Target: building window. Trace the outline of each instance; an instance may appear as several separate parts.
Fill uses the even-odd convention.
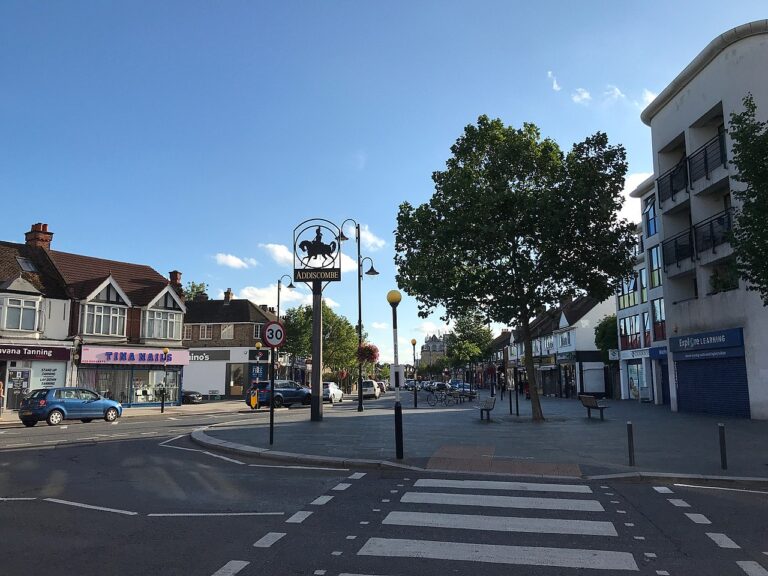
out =
[[[263,324],[257,323],[258,324],[254,324],[254,339],[258,339],[259,340],[261,339],[261,335],[262,329]]]
[[[571,343],[570,338],[570,331],[566,331],[568,332],[564,332],[560,333],[559,338],[559,346],[562,348],[570,346]]]
[[[636,276],[633,276],[628,279],[622,280],[619,287],[618,300],[619,310],[633,306],[637,304],[636,281]]]
[[[656,200],[654,194],[645,200],[645,204],[643,212],[644,213],[646,228],[646,237],[650,237],[656,234],[657,230]]]
[[[544,346],[545,350],[549,351],[553,349],[554,347],[554,336],[552,335],[546,335],[544,339]]]
[[[84,332],[86,334],[114,336],[125,336],[126,332],[126,309],[121,307],[89,304],[86,309]]]
[[[33,300],[26,300],[10,298],[7,300],[5,324],[5,329],[12,330],[35,331],[37,324],[37,302]]]
[[[642,313],[643,329],[643,342],[645,347],[650,346],[651,340],[651,334],[650,313],[646,311]]]
[[[641,348],[640,335],[639,315],[633,315],[619,319],[620,343],[622,350]]]
[[[183,340],[191,340],[192,338],[192,326],[190,325],[184,325],[183,330]]]
[[[173,339],[177,340],[180,339],[182,314],[173,312],[148,310],[146,318],[146,338],[165,339]]]
[[[663,298],[652,300],[653,326],[653,337],[654,341],[657,341],[666,339],[665,320],[665,311]]]
[[[640,302],[643,303],[647,302],[648,298],[648,293],[647,268],[643,268],[639,270],[638,280],[639,279],[640,298]]]
[[[234,324],[221,324],[221,340],[230,340],[234,338]]]
[[[662,283],[661,266],[661,257],[660,246],[658,244],[649,250],[650,274],[650,288],[660,287]]]
[[[200,340],[208,340],[212,339],[213,330],[213,326],[210,324],[202,324],[200,327]]]

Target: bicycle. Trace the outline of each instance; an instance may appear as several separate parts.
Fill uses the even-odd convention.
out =
[[[442,390],[438,390],[436,391],[429,391],[427,398],[428,404],[433,407],[438,404],[446,407],[454,404],[456,400],[453,395]]]

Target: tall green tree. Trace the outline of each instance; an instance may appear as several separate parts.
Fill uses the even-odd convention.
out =
[[[291,355],[293,364],[297,358],[306,357],[311,354],[311,308],[307,306],[299,306],[286,311],[283,317],[283,321],[286,333],[286,339],[282,349],[285,352]]]
[[[598,322],[594,329],[594,341],[597,348],[601,351],[601,355],[604,363],[609,362],[609,350],[619,348],[619,343],[617,323],[617,318],[615,314],[606,316]]]
[[[768,304],[768,123],[756,119],[757,108],[752,95],[748,94],[743,100],[744,111],[740,113],[732,113],[730,123],[730,135],[733,142],[733,162],[738,172],[737,179],[744,187],[733,191],[735,197],[741,204],[737,209],[733,228],[732,243],[737,260],[738,271],[747,284],[747,289],[759,292],[764,305]]]
[[[588,293],[600,300],[614,293],[616,279],[629,275],[632,269],[633,225],[617,216],[623,202],[621,193],[627,168],[624,147],[609,145],[607,135],[599,132],[574,145],[566,155],[552,139],[543,138],[535,124],[524,124],[522,128],[506,127],[501,120],[480,116],[476,125],[469,125],[451,149],[452,155],[446,162],[446,170],[433,173],[435,191],[429,202],[416,207],[405,201],[399,208],[395,243],[398,286],[417,299],[422,317],[443,305],[446,318],[456,318],[474,309],[485,319],[519,327],[525,343],[525,360],[529,381],[535,383],[530,323],[542,306],[555,305],[562,296]],[[544,420],[535,385],[531,387],[532,419]]]
[[[358,339],[356,330],[346,317],[337,314],[323,301],[323,358],[324,367],[336,370],[357,366]]]

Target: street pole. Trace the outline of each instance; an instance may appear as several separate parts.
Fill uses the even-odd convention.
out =
[[[413,364],[414,368],[413,375],[413,386],[414,404],[414,408],[418,408],[418,405],[416,377],[417,372],[416,369],[416,365],[415,346],[417,342],[414,337],[411,342],[413,349]]]
[[[165,392],[167,384],[167,357],[169,352],[169,348],[163,348],[164,372],[164,376],[163,385],[160,392],[161,400],[161,414],[164,413],[164,408]]]
[[[393,329],[393,342],[394,354],[395,376],[396,402],[395,403],[395,429],[396,459],[403,460],[403,441],[402,418],[402,407],[400,401],[400,377],[398,355],[397,320],[397,306],[401,300],[401,295],[399,291],[395,290],[390,290],[387,295],[387,300],[392,307]]]
[[[362,295],[361,291],[362,287],[362,264],[360,248],[360,231],[359,224],[355,223],[355,235],[357,247],[357,262],[358,266],[357,271],[358,303],[358,321],[357,325],[358,339],[358,384],[357,388],[358,398],[358,404],[357,411],[360,412],[364,411],[363,401],[362,378],[362,369],[363,363],[360,356],[360,352],[362,345]]]
[[[322,373],[322,350],[323,346],[322,339],[322,282],[318,280],[313,280],[312,288],[313,300],[312,352],[311,395],[311,421],[317,422],[322,421],[323,417],[322,394],[322,385],[321,381]]]
[[[274,394],[275,372],[275,357],[276,347],[270,347],[270,393],[269,412],[269,441],[270,447],[273,443],[274,437]]]

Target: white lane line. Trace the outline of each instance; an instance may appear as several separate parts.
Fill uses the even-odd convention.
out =
[[[667,499],[673,506],[678,507],[690,507],[690,506],[685,500],[679,499]]]
[[[285,521],[288,523],[301,523],[313,513],[310,511],[298,511]]]
[[[159,443],[160,446],[162,446],[179,439],[185,436],[186,435],[179,435]]]
[[[48,440],[44,441],[45,444],[49,444],[54,443],[58,444],[59,443],[63,443],[69,441],[66,439],[58,439],[56,440]]]
[[[768,571],[765,570],[760,564],[755,561],[737,561],[736,564],[744,571],[747,576],[768,576]]]
[[[644,553],[644,556],[648,558],[657,558],[657,554],[655,553]]]
[[[32,497],[26,498],[28,497],[2,497],[1,496],[0,501],[6,502],[15,501],[29,501],[36,500],[36,498]]]
[[[661,486],[663,487],[653,487],[654,490],[659,493],[666,494],[670,494],[674,492],[670,489],[671,488]]]
[[[687,513],[686,512],[686,516],[696,524],[711,524],[710,520],[705,516],[701,514]]]
[[[670,576],[668,571],[661,570],[657,570],[656,572],[657,576]]]
[[[327,503],[333,499],[333,496],[324,495],[317,498],[310,503],[312,505],[316,505],[318,506],[327,504]]]
[[[357,472],[359,473],[354,473],[347,478],[355,480],[363,478],[366,474],[367,473],[363,473]]]
[[[609,570],[628,570],[637,571],[638,567],[631,553],[598,550],[536,547],[530,546],[513,546],[397,539],[370,538],[357,554],[367,556],[375,556],[435,559],[515,565],[548,566],[568,568],[585,568]]]
[[[233,463],[241,465],[244,465],[245,463],[241,461],[231,458],[216,454],[212,453],[208,451],[204,451],[203,453],[212,457],[221,459],[222,460]]]
[[[286,535],[286,533],[270,532],[253,544],[254,547],[258,547],[265,548],[270,547],[276,542]]]
[[[28,442],[23,442],[25,443],[20,443],[6,444],[2,447],[6,448],[17,447],[30,445],[32,443]]]
[[[509,508],[523,508],[549,510],[595,511],[600,512],[605,511],[601,503],[595,500],[558,499],[552,498],[519,497],[478,494],[426,493],[417,492],[405,492],[400,501],[405,503],[436,504]]]
[[[168,421],[169,420],[175,421],[179,419],[178,418],[172,417],[168,417]]]
[[[711,539],[721,548],[736,549],[741,548],[735,542],[726,535],[722,533],[705,533]]]
[[[45,501],[67,505],[77,507],[88,509],[108,512],[121,514],[128,515],[137,515],[137,512],[123,510],[104,507],[95,506],[86,504],[63,500],[51,498],[44,498]]]
[[[150,513],[146,515],[149,517],[210,517],[233,516],[269,516],[284,515],[284,512],[223,512],[221,513]]]
[[[230,561],[212,575],[213,576],[233,576],[239,572],[250,563],[246,561]]]
[[[347,468],[319,467],[315,466],[291,465],[276,465],[254,464],[248,464],[252,467],[269,468],[291,469],[314,470],[326,471],[343,472],[350,470]]]
[[[707,489],[712,490],[734,491],[739,492],[751,493],[764,494],[768,494],[768,491],[764,491],[743,489],[723,487],[709,486],[694,485],[682,484],[675,484],[675,486],[691,488]]]
[[[63,425],[59,427],[61,430],[64,430],[68,428],[68,425]]]
[[[523,491],[550,492],[573,493],[586,493],[591,494],[593,490],[588,486],[583,485],[551,484],[518,482],[490,481],[458,480],[429,479],[420,479],[415,482],[414,487],[441,488],[477,489],[496,490]]]
[[[541,518],[485,516],[437,513],[402,512],[391,512],[383,519],[382,524],[425,527],[510,532],[593,535],[604,536],[618,536],[613,523],[600,521],[572,520]]]
[[[343,491],[347,489],[352,485],[348,483],[340,483],[333,487],[332,490],[337,491]]]

